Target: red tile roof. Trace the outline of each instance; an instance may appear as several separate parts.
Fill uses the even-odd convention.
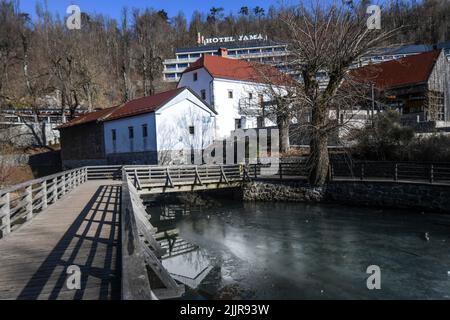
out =
[[[269,65],[251,62],[244,60],[228,58],[218,56],[204,55],[183,72],[184,73],[196,70],[204,67],[213,77],[235,80],[283,85],[288,85],[294,81],[291,77],[281,72],[277,69]]]
[[[150,96],[137,99],[130,101],[126,103],[111,114],[107,117],[106,121],[132,116],[155,111],[160,107],[177,95],[186,88],[185,87],[181,87]]]
[[[439,49],[432,51],[382,63],[365,66],[360,68],[351,70],[350,75],[351,78],[359,82],[374,82],[376,87],[383,90],[409,85],[427,82],[435,64],[441,52]]]
[[[58,127],[60,129],[97,121],[106,121],[138,115],[155,111],[181,92],[187,88],[181,87],[154,95],[133,100],[122,105],[89,113],[76,118]]]
[[[74,126],[88,123],[103,119],[116,110],[119,106],[114,106],[116,107],[112,107],[103,109],[85,114],[77,117],[68,122],[61,125],[57,127],[57,129],[61,129]]]

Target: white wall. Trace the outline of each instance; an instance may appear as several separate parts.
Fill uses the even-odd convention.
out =
[[[209,73],[203,68],[183,74],[177,87],[188,87],[195,91],[201,97],[201,90],[206,90],[206,101],[212,105],[218,114],[216,117],[216,138],[224,138],[230,135],[231,131],[236,130],[235,120],[243,118],[242,127],[244,129],[257,127],[257,118],[248,114],[241,114],[239,111],[239,104],[242,99],[249,97],[249,91],[254,95],[251,104],[258,105],[258,95],[262,93],[266,102],[268,99],[264,85],[250,82],[232,80],[216,78],[213,79]],[[265,125],[270,126],[275,125],[273,121],[265,118]],[[231,100],[228,96],[229,89],[233,91],[233,97]],[[198,81],[193,81],[193,75],[196,72],[198,76]]]
[[[212,106],[214,104],[212,88],[212,81],[213,79],[209,73],[203,68],[183,74],[177,86],[178,88],[183,87],[188,87],[198,94],[201,98],[201,90],[205,90],[206,96],[205,101]],[[197,73],[198,81],[193,81],[193,74]]]
[[[105,150],[106,154],[152,151],[156,151],[157,147],[155,129],[155,113],[148,113],[131,117],[105,122],[104,127]],[[145,123],[147,126],[148,135],[147,140],[143,138],[143,131],[142,127]],[[134,139],[129,139],[129,127],[134,127]],[[112,138],[112,130],[116,129],[116,137],[115,148]]]
[[[214,141],[215,135],[215,114],[198,98],[188,90],[184,90],[179,94],[155,112],[105,122],[104,128],[105,146],[105,154],[156,151],[162,153],[168,151],[172,154],[180,154],[180,151],[193,149],[204,149]],[[143,138],[142,125],[147,124],[148,132],[147,140]],[[128,128],[134,126],[134,139],[130,140]],[[112,138],[112,130],[116,129],[116,138],[115,149]],[[190,134],[189,129],[190,125],[194,127],[194,134]]]
[[[198,98],[188,90],[185,90],[156,112],[156,126],[158,151],[174,151],[189,150],[193,148],[197,151],[205,148],[213,142],[215,138],[215,114],[206,106],[202,100]],[[189,132],[189,126],[194,126],[194,135]]]
[[[242,123],[242,129],[255,128],[257,127],[257,119],[256,115],[252,114],[246,104],[242,104],[244,101],[249,103],[250,108],[257,108],[260,112],[259,97],[262,93],[264,101],[268,101],[267,88],[261,84],[217,78],[213,83],[215,103],[214,106],[218,114],[216,122],[217,136],[222,138],[230,135],[231,131],[236,130],[235,119],[243,119]],[[265,125],[268,126],[274,125],[274,123],[268,119],[265,119]],[[242,112],[239,111],[240,101],[246,111]],[[231,100],[228,95],[230,90],[233,91],[233,97]],[[249,101],[249,93],[252,93],[252,99]]]

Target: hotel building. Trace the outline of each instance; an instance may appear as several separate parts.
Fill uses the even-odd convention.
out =
[[[168,59],[164,61],[163,80],[169,82],[178,82],[182,73],[203,55],[208,55],[217,56],[220,48],[226,48],[229,52],[227,57],[277,65],[287,60],[288,53],[286,44],[279,43],[267,40],[233,41],[234,42],[220,41],[234,38],[228,37],[225,38],[212,38],[216,41],[209,41],[207,45],[197,46],[199,47],[184,48],[176,49],[176,59]]]

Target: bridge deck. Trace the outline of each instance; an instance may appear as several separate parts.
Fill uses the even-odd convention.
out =
[[[102,180],[104,181],[88,181],[42,212],[29,222],[0,241],[0,299],[120,299],[119,252],[119,218],[121,185],[117,182]],[[81,290],[70,290],[66,288],[67,268],[72,265],[78,265],[81,270]]]

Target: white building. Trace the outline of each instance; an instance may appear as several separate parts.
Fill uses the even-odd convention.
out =
[[[271,91],[275,88],[283,89],[280,80],[287,81],[293,81],[290,77],[282,73],[275,68],[270,66],[252,63],[247,61],[228,58],[226,49],[222,48],[219,52],[219,56],[204,55],[183,72],[177,87],[188,87],[195,91],[199,96],[216,110],[216,137],[220,139],[226,137],[235,129],[245,129],[269,126],[273,126],[275,119],[271,119],[264,114],[264,107],[270,100]],[[272,84],[280,82],[279,88]]]
[[[214,138],[216,112],[192,90],[188,88],[179,88],[128,102],[120,106],[86,114],[71,121],[60,127],[62,147],[62,159],[66,167],[95,163],[102,164],[153,164],[186,163],[187,155],[184,151],[204,149],[213,142]],[[103,133],[103,146],[93,146],[90,137],[97,136],[99,131]],[[91,156],[94,161],[89,161]]]

